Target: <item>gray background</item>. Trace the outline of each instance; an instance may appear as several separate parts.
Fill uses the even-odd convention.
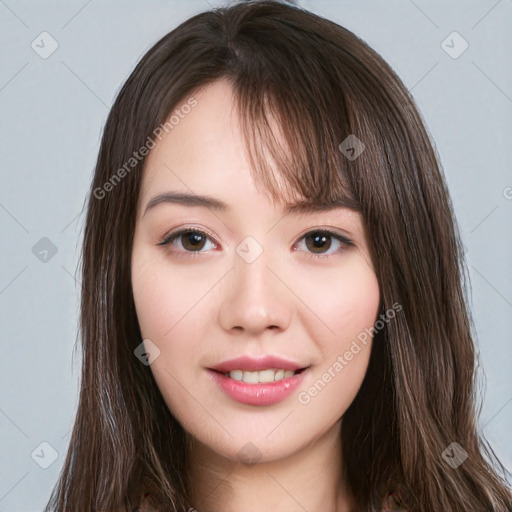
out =
[[[0,309],[2,332],[0,407],[1,464],[0,473],[0,512],[42,510],[63,462],[76,407],[80,361],[79,351],[73,355],[77,327],[78,287],[76,270],[84,217],[82,209],[97,154],[101,131],[116,93],[142,55],[158,39],[188,17],[222,2],[194,1],[70,1],[32,2],[17,0],[0,0],[0,95],[2,150],[0,201],[0,223],[3,247],[0,268]],[[390,63],[414,95],[439,151],[467,250],[473,288],[473,313],[478,332],[478,346],[485,377],[481,382],[484,401],[479,424],[501,461],[512,471],[512,448],[509,438],[512,427],[512,285],[511,272],[512,158],[510,148],[512,132],[512,0],[448,1],[405,0],[369,1],[301,0],[300,5],[344,25],[363,38]],[[48,52],[51,41],[38,36],[46,30],[59,46],[46,60],[30,46],[33,41]],[[441,46],[451,32],[458,31],[470,47],[457,58],[451,58],[464,47],[453,35]],[[57,249],[57,254],[39,252],[49,245],[42,238],[46,236]],[[52,449],[40,443],[48,442],[58,454],[52,465]]]

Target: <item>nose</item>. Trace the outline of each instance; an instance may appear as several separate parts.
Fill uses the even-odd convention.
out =
[[[234,267],[229,275],[223,291],[218,312],[218,322],[223,329],[230,332],[239,331],[251,336],[257,336],[268,330],[284,331],[289,327],[294,313],[293,294],[286,288],[286,280],[268,263],[265,251],[254,261],[249,263],[239,256],[235,256]]]

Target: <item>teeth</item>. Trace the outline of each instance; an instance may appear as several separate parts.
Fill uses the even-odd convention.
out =
[[[243,377],[243,372],[240,370],[232,370],[229,374],[230,377],[238,381],[241,381]]]
[[[293,376],[296,372],[282,369],[269,369],[257,371],[244,371],[237,369],[238,370],[233,370],[226,374],[226,375],[235,380],[253,384],[260,383],[267,383],[281,380]]]
[[[274,380],[276,381],[281,380],[284,378],[285,370],[281,369],[280,369],[275,372]]]
[[[275,371],[271,369],[267,369],[269,370],[258,371],[260,372],[254,372],[254,375],[258,375],[259,379],[257,381],[265,383],[272,382],[275,380]]]

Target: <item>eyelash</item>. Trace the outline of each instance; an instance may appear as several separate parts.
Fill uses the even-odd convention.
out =
[[[168,245],[185,233],[196,233],[211,239],[216,244],[218,244],[210,234],[200,229],[194,228],[184,228],[166,235],[156,244],[162,246]],[[346,237],[328,229],[318,228],[309,231],[302,236],[295,245],[305,239],[309,235],[316,233],[334,238],[334,239],[339,241],[342,246],[349,247],[354,245],[354,243]],[[312,258],[327,258],[338,254],[343,251],[343,247],[330,254],[317,254],[309,252],[305,253]],[[194,257],[199,256],[206,251],[176,251],[172,250],[170,251],[181,256],[190,256]]]

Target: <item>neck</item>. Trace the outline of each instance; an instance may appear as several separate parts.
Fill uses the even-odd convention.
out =
[[[342,478],[342,458],[340,433],[341,421],[325,434],[289,456],[276,460],[249,465],[223,457],[195,439],[191,441],[190,467],[191,501],[198,510],[206,510],[210,512],[260,512],[266,510],[285,510],[291,512],[324,512],[328,510],[338,512],[351,512],[353,508],[352,498]]]

